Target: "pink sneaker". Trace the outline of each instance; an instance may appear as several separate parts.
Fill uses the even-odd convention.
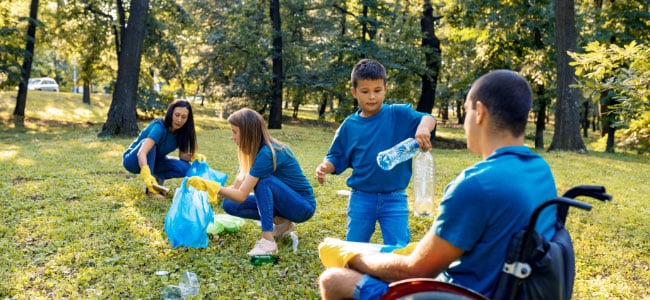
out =
[[[247,253],[250,256],[254,255],[271,254],[277,251],[278,251],[277,245],[276,242],[267,240],[263,238],[261,238],[261,239],[257,241],[254,247],[251,251]]]

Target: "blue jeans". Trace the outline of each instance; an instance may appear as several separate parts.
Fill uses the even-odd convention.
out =
[[[371,237],[375,230],[376,223],[378,220],[382,234],[384,244],[404,246],[410,242],[410,231],[408,223],[409,212],[406,194],[404,190],[387,193],[367,193],[356,190],[352,190],[348,207],[348,220],[346,238],[347,241],[361,242],[369,242]]]
[[[147,155],[147,163],[154,176],[159,180],[163,180],[171,178],[181,178],[185,176],[190,167],[190,163],[176,158],[170,158],[165,155],[157,156],[156,145],[154,145]],[[142,143],[141,141],[135,148],[128,151],[123,154],[123,165],[126,170],[135,174],[140,174],[140,167],[138,161],[137,154],[141,147]]]
[[[222,207],[227,214],[249,219],[260,220],[263,232],[273,230],[273,221],[274,215],[298,223],[306,221],[312,217],[315,211],[316,205],[315,199],[311,197],[305,197],[299,194],[277,178],[273,176],[269,176],[260,179],[254,189],[254,195],[249,195],[245,201],[240,203],[225,198],[222,203]]]

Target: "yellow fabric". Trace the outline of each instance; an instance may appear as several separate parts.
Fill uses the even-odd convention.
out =
[[[208,191],[208,199],[211,204],[215,204],[218,202],[217,195],[222,185],[218,182],[207,180],[198,176],[191,176],[187,181],[187,186],[191,186],[198,190],[204,191]]]
[[[157,191],[153,189],[153,185],[157,183],[156,179],[151,174],[150,168],[148,166],[145,166],[141,167],[140,175],[144,182],[148,190],[148,192],[153,193],[158,193]]]
[[[318,249],[319,251],[319,257],[321,261],[326,268],[337,267],[345,267],[352,258],[359,254],[358,252],[353,249],[349,246],[347,246],[338,239],[330,238],[325,238],[319,245]]]
[[[405,247],[393,250],[392,253],[403,255],[409,255],[415,248],[417,246],[418,242],[412,242],[408,244]]]
[[[198,153],[194,153],[192,157],[190,158],[190,162],[191,162],[195,160],[200,160],[198,161],[203,162],[207,159],[205,155]]]

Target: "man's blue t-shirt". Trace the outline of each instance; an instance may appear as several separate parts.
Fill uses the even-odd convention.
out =
[[[346,118],[337,131],[325,159],[333,164],[335,168],[334,174],[339,174],[352,167],[352,173],[347,179],[347,185],[353,189],[365,192],[391,192],[404,189],[408,186],[412,173],[412,165],[410,160],[400,164],[388,171],[381,169],[378,165],[376,160],[378,153],[391,147],[408,138],[413,137],[422,117],[428,115],[414,110],[410,104],[383,104],[379,112],[371,117],[362,117],[358,111]]]
[[[513,234],[526,227],[534,209],[543,202],[557,196],[555,182],[549,166],[545,160],[526,146],[513,146],[500,148],[484,160],[465,170],[446,187],[441,201],[439,214],[433,226],[436,234],[455,246],[464,250],[463,256],[446,271],[452,282],[471,289],[488,297],[492,296],[499,273],[503,266],[507,247]],[[549,240],[553,235],[556,210],[554,206],[544,210],[537,222],[536,230]]]
[[[276,144],[274,147],[276,158],[276,166],[274,171],[272,152],[267,145],[263,145],[255,158],[253,166],[249,172],[250,175],[261,179],[271,175],[273,175],[292,189],[302,196],[308,198],[315,199],[312,187],[302,170],[299,163],[290,149],[286,145],[281,151]]]
[[[176,134],[170,132],[167,128],[164,123],[161,119],[157,119],[150,123],[144,130],[140,132],[139,136],[133,141],[126,152],[129,152],[134,149],[146,138],[151,138],[155,142],[156,146],[156,157],[165,156],[178,148],[178,145],[176,139]]]

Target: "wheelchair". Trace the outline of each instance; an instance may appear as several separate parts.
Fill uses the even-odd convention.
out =
[[[571,298],[575,274],[575,256],[570,236],[565,227],[565,223],[569,207],[574,207],[589,211],[593,206],[574,199],[582,195],[603,201],[611,200],[612,196],[608,194],[603,186],[582,185],[571,188],[560,197],[548,200],[538,206],[534,211],[529,221],[528,226],[513,236],[509,244],[504,265],[498,280],[497,285],[493,299],[553,299],[562,300]],[[474,291],[455,284],[440,281],[430,278],[411,278],[391,283],[387,292],[382,296],[380,300],[409,299],[438,299],[483,300],[488,298]],[[555,225],[556,233],[550,241],[545,239],[534,230],[538,217],[542,210],[551,205],[557,205],[557,219]]]

